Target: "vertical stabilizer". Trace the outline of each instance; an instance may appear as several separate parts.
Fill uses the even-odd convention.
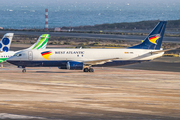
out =
[[[1,41],[0,42],[0,51],[3,51],[8,52],[9,51],[12,40],[14,33],[6,33],[3,37]]]
[[[38,49],[36,50],[41,49],[46,49],[47,43],[49,38],[49,34],[42,34],[39,38],[37,42],[27,49]]]
[[[139,49],[149,49],[160,50],[164,34],[167,22],[165,21],[160,21],[156,26],[145,39],[142,43],[134,46],[128,48]]]

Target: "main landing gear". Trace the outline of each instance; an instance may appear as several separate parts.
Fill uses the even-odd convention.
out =
[[[86,66],[86,69],[85,67],[83,71],[86,72],[94,72],[94,69],[90,67],[88,69]]]

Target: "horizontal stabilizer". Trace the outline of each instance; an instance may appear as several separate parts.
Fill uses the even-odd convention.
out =
[[[173,49],[169,49],[157,51],[151,52],[152,54],[155,53],[156,54],[164,52],[174,50],[178,48],[171,48]]]

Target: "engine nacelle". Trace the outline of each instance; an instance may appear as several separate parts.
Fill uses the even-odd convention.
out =
[[[71,62],[67,62],[67,69],[72,70],[82,70],[84,65],[83,64],[82,62],[78,62],[70,61]]]
[[[62,67],[57,67],[60,69],[67,69],[67,66],[60,66]]]
[[[62,66],[57,67],[60,69],[64,69],[75,70],[82,70],[84,66],[82,62],[68,61],[70,62],[68,62]]]

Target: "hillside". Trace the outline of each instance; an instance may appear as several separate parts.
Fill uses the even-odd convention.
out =
[[[115,23],[111,24],[105,23],[107,24],[102,24],[91,26],[84,26],[70,27],[76,30],[109,30],[128,29],[128,30],[133,29],[142,29],[146,30],[151,29],[159,22],[159,20],[155,20],[153,21],[145,21],[135,22],[129,23],[123,22],[125,23]],[[165,27],[169,30],[174,30],[179,31],[180,29],[180,20],[169,20],[171,21],[167,21],[167,27]],[[69,27],[64,27],[61,29],[69,29]]]

